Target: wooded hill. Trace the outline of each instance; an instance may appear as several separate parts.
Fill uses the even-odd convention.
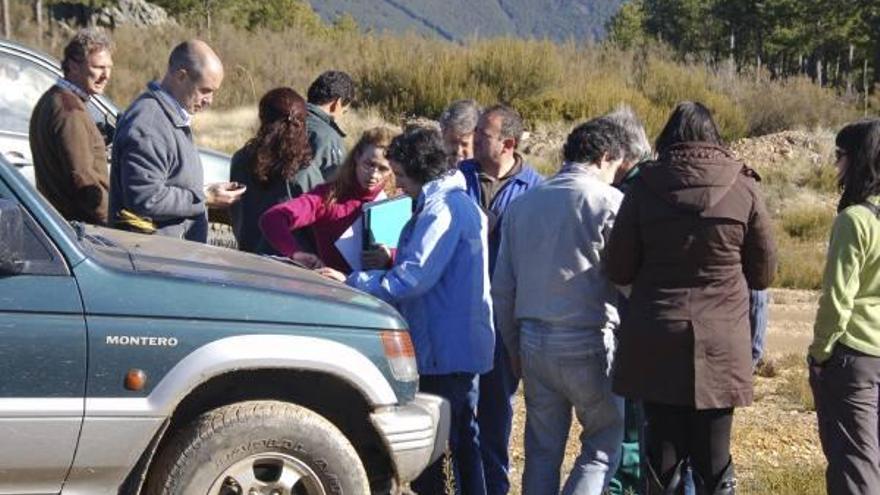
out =
[[[833,85],[846,94],[865,92],[880,81],[880,0],[633,0],[626,3],[609,23],[609,35],[612,41],[626,47],[662,40],[680,53],[719,66],[726,64],[739,71],[748,68],[766,69],[774,79],[797,75],[806,75],[821,86]]]

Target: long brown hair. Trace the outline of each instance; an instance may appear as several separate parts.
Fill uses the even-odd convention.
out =
[[[330,189],[324,204],[329,205],[338,200],[355,194],[359,187],[356,170],[358,158],[368,146],[385,149],[389,146],[396,133],[387,127],[377,127],[366,130],[363,134],[330,181]],[[389,174],[385,182],[384,190],[389,197],[395,195],[396,187],[393,174]]]
[[[301,169],[306,167],[312,155],[306,127],[307,108],[304,100],[297,92],[287,86],[270,90],[259,101],[259,117],[261,125],[256,135],[247,144],[253,156],[250,166],[251,172],[259,183],[265,188],[275,181],[290,179]]]
[[[838,206],[838,212],[850,206],[866,201],[869,196],[880,194],[880,119],[874,118],[860,120],[844,127],[837,135],[835,140],[836,146],[845,152],[848,162],[847,166],[838,183],[842,193]]]

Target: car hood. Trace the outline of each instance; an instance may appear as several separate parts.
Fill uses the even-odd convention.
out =
[[[403,328],[404,322],[391,306],[373,297],[276,258],[255,255],[228,249],[154,235],[144,235],[88,226],[83,237],[93,254],[90,258],[98,265],[111,268],[131,282],[121,284],[140,295],[128,295],[123,301],[139,301],[146,293],[151,298],[141,304],[122,304],[128,311],[143,315],[154,313],[158,307],[163,316],[183,316],[189,318],[256,321],[295,324],[344,327]]]

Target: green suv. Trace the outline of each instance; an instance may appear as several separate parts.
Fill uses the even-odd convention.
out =
[[[393,308],[374,298],[276,260],[175,239],[134,234],[65,221],[6,160],[0,159],[0,441],[0,494],[205,494],[270,495],[399,492],[444,450],[448,431],[448,403],[417,391],[418,375],[406,324]]]

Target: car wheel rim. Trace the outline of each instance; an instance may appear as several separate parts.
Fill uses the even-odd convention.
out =
[[[325,495],[326,491],[316,473],[304,462],[292,456],[276,453],[261,453],[242,459],[224,470],[217,478],[208,491],[208,495]]]

